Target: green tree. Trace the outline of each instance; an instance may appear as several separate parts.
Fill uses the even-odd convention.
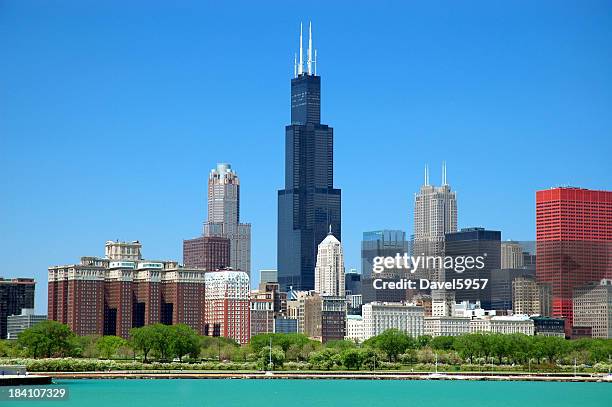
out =
[[[454,337],[450,336],[439,336],[434,338],[429,342],[429,346],[433,349],[438,350],[449,350],[453,349],[454,341]]]
[[[169,347],[173,357],[178,357],[181,362],[184,356],[189,354],[193,357],[197,357],[200,350],[200,343],[198,333],[190,327],[184,324],[170,326],[170,342]]]
[[[362,351],[356,348],[346,348],[340,353],[341,361],[342,365],[346,367],[347,369],[352,370],[352,369],[357,370],[361,367],[362,361]]]
[[[160,360],[164,361],[168,359],[169,354],[171,345],[172,333],[173,331],[171,326],[159,323],[145,327],[149,330],[153,340],[152,343],[152,350],[156,352]]]
[[[542,350],[543,354],[548,360],[551,364],[556,362],[556,359],[564,355],[569,348],[565,339],[558,337],[535,337],[538,338],[543,338],[538,340],[540,340],[542,344]]]
[[[153,348],[154,344],[154,338],[153,333],[149,325],[144,327],[134,328],[130,330],[130,343],[134,350],[142,352],[143,356],[143,360],[146,364],[148,355]]]
[[[492,353],[496,356],[500,365],[503,363],[503,358],[510,356],[512,352],[512,348],[513,344],[511,340],[510,335],[499,334],[490,335],[490,345],[492,349]]]
[[[469,361],[470,365],[473,361],[473,357],[478,354],[479,347],[477,341],[475,341],[473,335],[466,334],[456,337],[454,344],[455,349],[463,359]]]
[[[18,344],[25,350],[26,354],[35,358],[42,356],[50,357],[55,356],[65,356],[71,354],[74,349],[74,342],[73,340],[75,336],[67,325],[62,324],[56,321],[49,320],[40,322],[20,333],[18,340]]]
[[[272,370],[279,368],[282,368],[285,360],[285,354],[283,350],[280,346],[273,346],[271,352],[269,346],[261,349],[259,354],[260,356],[260,363],[262,367]]]
[[[309,358],[309,363],[319,369],[330,370],[334,366],[336,359],[333,357],[338,354],[334,350],[327,348],[320,351],[312,353]]]
[[[432,339],[432,337],[428,335],[423,335],[416,338],[416,346],[419,348],[423,348],[427,346],[428,346]]]
[[[378,335],[371,338],[364,342],[364,345],[373,347],[382,350],[387,355],[389,362],[396,361],[398,355],[404,353],[407,349],[416,345],[415,340],[405,333],[396,329],[389,329]]]
[[[125,345],[127,343],[123,338],[115,336],[102,336],[96,343],[96,347],[103,359],[110,359],[116,352],[120,347]]]
[[[343,351],[343,350],[356,348],[357,344],[353,341],[347,340],[334,340],[326,343],[325,346],[327,348],[334,349],[339,351]]]

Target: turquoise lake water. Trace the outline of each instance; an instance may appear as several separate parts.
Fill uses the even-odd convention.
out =
[[[355,380],[192,380],[188,379],[170,380],[135,380],[58,380],[57,385],[68,386],[70,394],[68,400],[46,401],[0,401],[1,406],[67,406],[89,407],[108,406],[145,407],[170,406],[238,406],[242,407],[271,406],[295,407],[300,406],[336,406],[431,407],[446,406],[461,407],[552,406],[556,407],[571,406],[612,406],[612,383],[548,383],[516,382]]]

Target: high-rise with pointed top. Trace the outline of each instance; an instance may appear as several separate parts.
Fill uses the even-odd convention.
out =
[[[291,81],[291,124],[285,127],[285,188],[278,191],[278,233],[277,254],[278,278],[282,289],[307,290],[314,289],[314,274],[318,245],[327,235],[330,225],[334,236],[341,241],[341,190],[333,187],[333,128],[321,123],[320,116],[321,77],[316,74],[316,53],[312,47],[312,30],[309,24],[309,36],[306,69],[304,67],[302,44],[302,30],[300,26],[300,42],[299,59],[295,56],[294,69],[294,77]]]

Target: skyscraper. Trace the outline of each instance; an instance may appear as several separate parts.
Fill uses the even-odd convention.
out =
[[[240,223],[240,184],[238,175],[232,169],[230,164],[224,163],[219,163],[216,168],[212,169],[209,176],[208,189],[208,218],[204,225],[204,236],[215,236],[228,238],[230,242],[230,267],[235,270],[243,271],[250,275],[251,251],[251,224]]]
[[[404,270],[386,269],[381,273],[373,273],[373,259],[376,257],[394,257],[398,254],[403,255],[409,252],[408,242],[406,239],[406,232],[399,230],[380,230],[364,232],[361,245],[362,288],[363,303],[376,301],[383,302],[400,302],[406,299],[406,294],[403,290],[389,289],[374,289],[374,279],[380,279],[384,282],[390,282],[397,281],[401,278],[406,277]]]
[[[7,336],[7,320],[8,316],[21,314],[22,308],[34,308],[34,300],[35,280],[28,278],[5,279],[0,277],[0,339],[5,339]]]
[[[612,263],[610,259],[612,240],[612,191],[599,191],[570,187],[560,187],[536,192],[536,274],[538,282],[551,284],[552,288],[552,316],[566,319],[566,333],[570,335],[573,322],[573,289],[588,283],[605,279],[612,279]]]
[[[483,268],[476,267],[459,271],[447,270],[445,274],[445,281],[451,281],[456,278],[467,279],[487,279],[487,283],[484,288],[476,289],[459,289],[455,291],[455,301],[468,301],[473,302],[480,301],[483,309],[491,309],[491,271],[500,269],[501,261],[501,232],[477,227],[473,228],[465,228],[458,232],[445,234],[445,244],[444,255],[456,258],[460,258],[464,256],[471,256],[475,258],[479,256],[483,259]]]
[[[336,296],[345,297],[345,280],[344,257],[342,247],[340,243],[334,236],[330,230],[327,236],[318,246],[317,261],[315,271],[315,290],[323,296]]]
[[[281,289],[286,291],[291,286],[297,290],[314,290],[314,272],[318,244],[325,238],[330,224],[337,239],[341,242],[341,191],[333,187],[333,129],[320,121],[320,111],[321,77],[316,75],[316,50],[313,59],[312,37],[310,28],[307,58],[307,69],[304,70],[302,51],[302,32],[300,32],[300,59],[295,58],[294,77],[291,81],[291,124],[285,127],[285,188],[278,191],[278,230],[277,253],[278,276]]]
[[[451,190],[446,178],[446,166],[444,163],[442,174],[442,184],[439,188],[429,184],[429,168],[425,167],[425,178],[424,183],[415,197],[414,222],[413,254],[418,256],[425,255],[436,256],[443,255],[445,234],[457,232],[457,208],[456,193]],[[437,281],[444,279],[440,269],[417,271],[417,276]]]

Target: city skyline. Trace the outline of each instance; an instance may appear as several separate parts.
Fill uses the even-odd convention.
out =
[[[182,51],[187,61],[199,61],[193,69],[183,63],[153,60],[161,65],[136,76],[141,67],[134,60],[116,61],[143,38],[129,40],[124,47],[106,49],[103,34],[89,34],[105,65],[96,64],[97,56],[77,52],[84,43],[76,39],[52,60],[46,74],[62,87],[46,82],[18,47],[41,50],[43,58],[65,44],[63,36],[73,35],[76,28],[66,27],[45,41],[24,35],[15,25],[27,6],[10,5],[3,17],[16,38],[12,45],[0,40],[15,65],[0,68],[0,78],[11,99],[0,111],[8,120],[1,124],[4,169],[0,183],[8,197],[0,202],[6,239],[1,254],[9,263],[4,277],[34,276],[39,284],[45,284],[47,266],[70,262],[95,248],[100,240],[141,240],[151,254],[180,260],[182,239],[199,234],[208,170],[220,162],[230,162],[241,176],[244,218],[253,224],[253,286],[259,269],[276,267],[276,190],[282,187],[283,126],[287,123],[286,95],[287,79],[291,78],[295,34],[302,15],[294,10],[284,12],[285,21],[268,25],[258,36],[268,50],[265,66],[250,66],[251,83],[230,68],[228,75],[193,55],[184,44],[171,39],[195,33],[202,38],[219,24],[206,29],[189,25],[177,34],[164,27],[144,25],[145,32],[159,33],[163,41],[154,45],[173,56]],[[335,184],[344,189],[342,241],[349,269],[359,265],[359,245],[363,231],[385,229],[412,230],[413,195],[419,188],[423,165],[447,161],[454,191],[458,191],[459,227],[479,226],[502,231],[502,239],[535,240],[535,191],[566,183],[598,190],[610,190],[607,135],[612,127],[604,112],[610,110],[610,79],[604,77],[602,68],[610,58],[602,53],[610,32],[601,31],[610,21],[596,9],[580,12],[585,21],[562,25],[563,17],[577,11],[568,6],[547,16],[541,29],[524,33],[512,31],[509,22],[496,29],[483,23],[511,47],[509,68],[503,69],[488,59],[497,45],[481,38],[474,49],[460,42],[444,57],[434,46],[451,40],[451,31],[422,23],[408,28],[410,41],[401,46],[415,59],[392,59],[406,74],[389,71],[395,32],[373,17],[377,33],[359,33],[354,25],[366,14],[362,7],[350,12],[346,21],[332,21],[338,10],[330,6],[328,15],[312,15],[319,50],[317,71],[324,76],[322,116],[335,127]],[[229,36],[223,47],[207,42],[206,46],[232,61],[230,52],[254,60],[253,39],[242,40],[228,35],[234,24],[221,32]],[[230,100],[239,97],[259,105],[257,111],[240,110],[250,126],[229,121],[236,112]],[[57,27],[63,14],[85,11],[56,10],[60,19],[39,24],[37,12],[29,15],[40,35]],[[482,64],[474,74],[452,58],[461,52],[470,53]],[[377,52],[345,41],[348,35],[371,46],[373,39],[392,42]],[[341,65],[358,49],[366,53],[358,69],[347,69]],[[522,17],[511,13],[513,23],[541,17],[547,8],[539,5]],[[560,35],[565,49],[555,49],[538,58],[539,46],[556,44]],[[464,41],[475,39],[466,22],[454,27]],[[219,129],[214,120],[198,116],[208,108],[210,116],[236,125]],[[153,104],[146,98],[179,99],[178,105]],[[44,290],[37,290],[36,310],[45,310]],[[428,21],[440,10],[415,7]],[[160,77],[155,93],[142,92],[150,80]],[[101,31],[116,36],[133,31],[119,23],[115,31]],[[214,137],[217,148],[200,139],[218,132],[228,139]],[[85,12],[84,19],[100,29],[103,23]],[[237,87],[215,86],[205,76],[221,75],[215,81]],[[252,83],[252,76],[264,76],[267,88]],[[378,149],[386,167],[369,156]],[[203,93],[180,91],[193,83]],[[573,158],[576,151],[588,151],[589,158]],[[533,41],[531,49],[518,47],[527,38]],[[414,160],[413,150],[431,148]],[[369,70],[372,81],[362,80],[362,70]],[[109,90],[93,84],[102,77]],[[19,66],[32,66],[28,71],[16,72]],[[169,121],[156,118],[163,110]],[[181,79],[171,75],[188,70]],[[75,69],[67,69],[77,55]],[[383,76],[393,76],[397,83],[391,83]],[[145,50],[156,49],[147,40]],[[389,137],[371,137],[381,131]],[[389,153],[403,153],[389,160]],[[507,86],[497,83],[509,79]]]

